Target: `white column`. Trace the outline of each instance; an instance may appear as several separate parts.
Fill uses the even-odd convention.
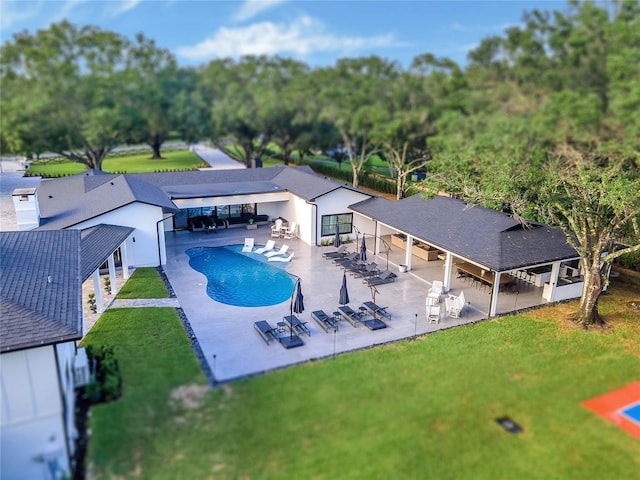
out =
[[[111,286],[111,291],[114,296],[118,293],[119,289],[116,274],[114,254],[112,253],[108,258],[108,265],[109,275]]]
[[[121,261],[122,265],[123,275],[123,279],[125,280],[129,279],[130,275],[129,270],[129,261],[127,253],[126,242],[123,242],[120,246]]]
[[[381,242],[380,235],[380,224],[379,222],[375,222],[375,247],[374,252],[376,255],[380,253],[380,246]]]
[[[497,306],[499,291],[501,272],[495,272],[494,277],[494,281],[492,290],[491,295],[491,300],[490,307],[489,316],[492,317],[496,315]]]
[[[166,265],[166,247],[165,242],[164,225],[164,221],[157,224],[158,245],[160,256],[159,262],[160,260],[159,266]]]
[[[449,291],[451,287],[451,278],[453,262],[453,256],[450,252],[446,252],[445,262],[445,266],[444,281],[443,280],[444,287],[444,291],[445,293]]]
[[[104,303],[100,281],[100,277],[99,268],[94,271],[93,276],[94,291],[95,297],[96,302],[97,312],[100,313],[104,312],[105,308]]]
[[[406,243],[407,247],[405,253],[405,262],[404,262],[407,267],[407,271],[410,271],[411,269],[412,254],[413,238],[411,235],[407,235],[407,241]]]

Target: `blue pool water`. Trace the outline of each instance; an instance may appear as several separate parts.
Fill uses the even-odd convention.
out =
[[[190,249],[185,252],[190,256],[189,265],[195,270],[203,274],[207,279],[206,291],[209,297],[218,302],[234,306],[255,307],[275,305],[289,299],[292,294],[294,283],[292,279],[283,269],[268,263],[264,257],[256,254],[244,254],[240,252],[242,245],[227,247],[199,247]]]
[[[626,416],[633,421],[640,424],[640,402],[633,404],[622,409],[621,413]]]

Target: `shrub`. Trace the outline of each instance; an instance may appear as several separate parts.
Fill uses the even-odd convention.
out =
[[[89,345],[86,350],[91,370],[91,382],[87,386],[85,392],[92,403],[107,402],[112,401],[120,397],[122,388],[122,381],[118,363],[115,357],[113,347],[102,345],[95,352],[93,347]]]

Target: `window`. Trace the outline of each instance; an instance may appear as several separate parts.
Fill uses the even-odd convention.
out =
[[[321,236],[335,235],[336,225],[339,225],[339,230],[340,234],[348,234],[352,233],[352,226],[353,214],[349,213],[344,214],[332,215],[326,215],[322,216],[322,221]]]

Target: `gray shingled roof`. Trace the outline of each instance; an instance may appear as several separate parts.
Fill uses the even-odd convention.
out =
[[[269,168],[215,170],[114,175],[110,174],[83,174],[43,181],[38,190],[38,199],[41,216],[41,229],[67,228],[136,201],[162,207],[166,211],[177,211],[171,199],[257,194],[274,192],[289,191],[309,201],[331,192],[339,188],[356,189],[316,175],[310,167],[294,167],[277,166]]]
[[[127,175],[112,175],[108,174],[94,175],[80,174],[62,178],[46,180],[40,183],[37,194],[41,218],[40,229],[54,229],[67,228],[134,202],[139,202],[154,205],[169,211],[177,211],[176,207],[162,190],[151,184],[140,181]]]
[[[511,216],[489,209],[450,198],[438,196],[428,200],[422,199],[419,194],[400,201],[391,201],[381,198],[371,199],[349,206],[355,211],[384,223],[442,249],[476,262],[495,271],[505,271],[579,256],[575,250],[567,244],[565,234],[559,229],[534,223],[527,227],[522,225]]]
[[[82,335],[81,281],[80,268],[80,232],[76,230],[54,231],[0,232],[0,318],[0,351],[5,352],[80,339]]]
[[[104,262],[127,238],[134,230],[134,228],[113,225],[101,224],[96,226],[81,230],[81,273],[83,282],[91,276],[95,270],[99,268]]]

